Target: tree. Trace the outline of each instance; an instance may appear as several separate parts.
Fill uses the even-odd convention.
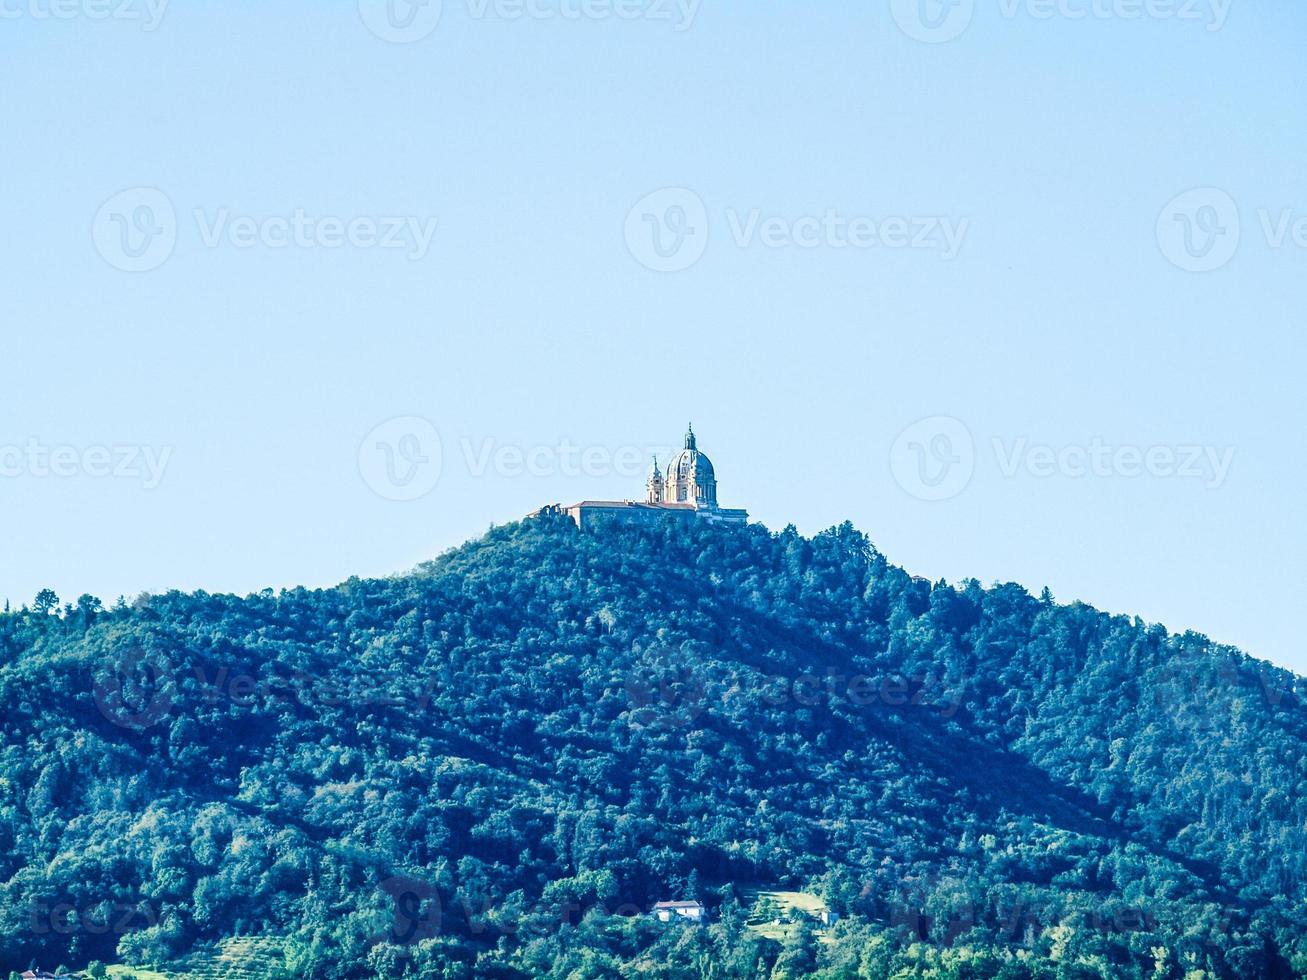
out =
[[[705,891],[702,884],[700,874],[698,868],[693,868],[688,875],[684,897],[689,900],[702,901],[704,897]]]
[[[39,591],[34,601],[34,608],[37,613],[41,615],[48,615],[52,610],[57,608],[60,600],[57,594],[48,587]]]
[[[89,594],[84,594],[77,599],[76,611],[83,625],[89,625],[103,610],[103,604],[100,599]]]
[[[808,977],[816,970],[818,953],[816,932],[808,916],[804,915],[784,943],[783,950],[778,958],[772,974],[773,980]]]

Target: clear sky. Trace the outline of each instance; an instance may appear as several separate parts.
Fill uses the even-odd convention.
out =
[[[722,502],[810,534],[849,518],[893,560],[930,579],[1013,581],[1215,638],[1307,672],[1301,628],[1307,525],[1303,515],[1307,258],[1306,10],[1298,5],[1178,0],[932,0],[808,3],[629,0],[454,0],[410,9],[404,0],[147,3],[143,0],[0,0],[0,357],[1,596],[25,603],[44,585],[68,599],[180,588],[238,592],[396,572],[549,501],[641,495],[646,454],[678,445],[690,419],[717,468]]]

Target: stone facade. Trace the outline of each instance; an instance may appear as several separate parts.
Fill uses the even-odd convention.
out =
[[[668,517],[734,524],[748,523],[748,512],[743,509],[720,507],[717,500],[717,482],[713,465],[706,455],[698,450],[696,437],[691,426],[686,434],[683,449],[670,459],[665,473],[661,471],[655,458],[646,483],[644,501],[583,501],[569,505],[552,505],[534,513],[549,511],[566,513],[582,528],[590,526],[596,518],[613,518],[644,521]]]

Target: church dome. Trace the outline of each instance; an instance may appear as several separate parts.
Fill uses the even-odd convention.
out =
[[[707,456],[697,450],[697,441],[691,424],[687,430],[683,450],[671,458],[666,473],[666,478],[669,483],[688,480],[693,477],[695,483],[702,486],[715,483],[715,475],[712,463]]]
[[[687,431],[683,450],[671,458],[666,471],[663,496],[666,501],[672,503],[688,503],[700,508],[716,506],[716,479],[713,465],[706,455],[698,451],[692,427]]]
[[[687,448],[676,454],[670,461],[666,472],[669,479],[676,480],[684,480],[694,476],[697,482],[703,483],[715,480],[714,466],[706,455],[693,448]]]

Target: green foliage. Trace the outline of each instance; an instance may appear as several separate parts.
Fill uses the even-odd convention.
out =
[[[562,518],[504,526],[405,577],[238,597],[172,593],[106,607],[89,595],[59,614],[57,596],[0,619],[0,963],[121,960],[136,969],[183,961],[205,947],[262,941],[257,976],[388,977],[1226,977],[1293,976],[1307,959],[1307,719],[1298,678],[1206,640],[1004,586],[927,584],[894,567],[848,524],[807,540],[795,532],[677,526],[578,529]],[[744,898],[758,890],[813,893],[842,919],[828,931],[799,909],[774,940],[747,925],[782,911]],[[660,923],[643,914],[658,900],[693,897],[711,907],[708,924]],[[221,975],[247,976],[233,953]]]

